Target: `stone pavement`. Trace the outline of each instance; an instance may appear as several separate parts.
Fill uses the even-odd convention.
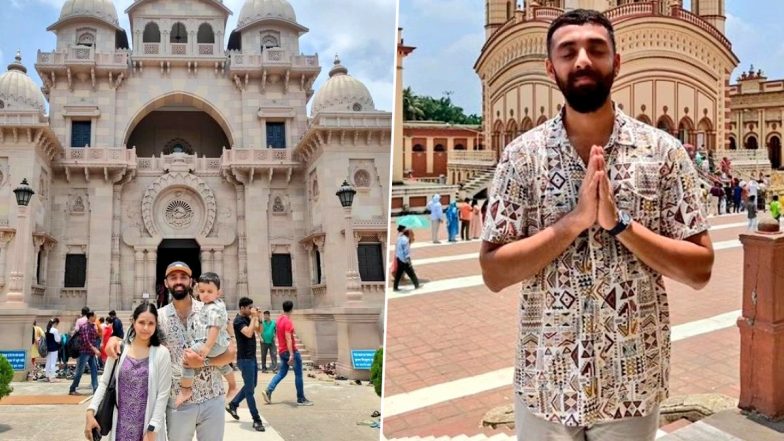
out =
[[[259,384],[256,389],[256,400],[266,428],[265,433],[257,432],[251,428],[251,416],[244,401],[239,408],[240,420],[236,421],[226,414],[224,441],[248,440],[289,441],[332,440],[339,441],[378,441],[380,431],[357,423],[374,421],[369,415],[375,410],[379,410],[380,400],[372,388],[365,382],[360,386],[344,381],[337,382],[305,377],[305,392],[307,397],[315,403],[312,407],[297,407],[293,373],[289,374],[276,389],[271,406],[265,404],[260,392],[272,378],[272,374],[259,374]],[[89,397],[85,396],[85,403],[78,405],[32,405],[28,406],[0,405],[0,438],[4,441],[75,441],[84,439],[83,434],[85,411],[89,403]],[[14,395],[36,395],[67,394],[70,381],[60,380],[56,383],[34,382],[13,383]],[[79,391],[86,394],[90,391],[89,375],[83,375]],[[241,375],[237,378],[241,388]]]
[[[409,285],[401,285],[401,292],[389,293],[385,368],[384,433],[387,438],[493,435],[505,432],[481,427],[482,416],[490,409],[511,403],[512,391],[511,385],[515,346],[518,286],[510,287],[495,295],[483,285],[478,260],[479,240],[447,244],[443,228],[440,245],[431,244],[429,228],[415,230],[416,241],[412,247],[413,264],[424,285],[418,291]],[[742,276],[742,249],[737,235],[745,231],[745,214],[711,217],[711,237],[717,252],[711,281],[704,290],[697,291],[669,279],[665,281],[668,290],[673,331],[671,375],[671,396],[699,393],[721,393],[737,399],[739,395],[739,333],[734,321],[740,315]]]

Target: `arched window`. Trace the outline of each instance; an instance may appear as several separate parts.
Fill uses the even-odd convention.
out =
[[[454,146],[454,150],[466,150],[466,147],[462,144],[459,143]]]
[[[161,34],[158,25],[153,22],[149,22],[145,27],[143,34],[143,43],[161,43]]]
[[[753,135],[750,135],[746,138],[745,147],[747,149],[755,150],[758,149],[758,141],[756,135],[751,134]]]
[[[89,32],[85,32],[81,34],[80,34],[77,41],[77,45],[82,46],[93,47],[95,44],[95,36],[93,33]]]
[[[417,144],[413,146],[412,151],[415,152],[423,152],[425,151],[424,147],[420,144]]]
[[[199,28],[197,35],[197,43],[202,44],[214,44],[215,40],[215,35],[212,28],[210,24],[206,23],[202,23]]]
[[[170,38],[170,43],[188,43],[187,30],[184,24],[180,22],[176,22],[172,27]]]
[[[637,120],[644,123],[652,126],[653,125],[652,122],[648,116],[643,114],[641,114],[637,116]]]
[[[737,148],[737,143],[735,137],[731,136],[729,138],[729,149],[732,150],[736,150]]]
[[[437,152],[443,152],[446,150],[444,146],[441,144],[437,144],[436,146],[435,144],[434,151]]]
[[[656,126],[657,128],[666,132],[670,134],[674,134],[674,124],[671,118],[667,115],[663,115],[658,119]]]
[[[692,137],[694,129],[694,125],[690,118],[685,117],[680,120],[678,127],[678,138],[682,144],[693,143]]]
[[[267,35],[262,38],[262,49],[268,49],[272,48],[279,47],[279,43],[277,38],[275,36],[271,35]]]

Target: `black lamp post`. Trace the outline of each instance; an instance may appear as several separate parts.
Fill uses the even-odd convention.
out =
[[[344,182],[336,193],[344,210],[347,263],[346,279],[347,277],[346,296],[347,304],[355,305],[361,301],[363,296],[361,285],[360,276],[357,270],[357,251],[354,239],[353,225],[351,217],[351,209],[354,197],[357,192],[345,179]]]
[[[27,206],[29,203],[31,198],[35,193],[28,183],[26,177],[22,182],[20,186],[13,190],[15,194],[18,206]]]
[[[341,205],[345,208],[349,208],[353,205],[353,201],[356,191],[345,179],[344,182],[336,193],[339,198]]]

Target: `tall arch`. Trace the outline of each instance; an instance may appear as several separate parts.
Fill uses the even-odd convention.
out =
[[[517,137],[518,135],[518,130],[516,121],[514,119],[510,119],[507,123],[506,128],[506,142],[507,144]]]
[[[672,119],[667,115],[663,115],[657,120],[656,127],[657,128],[664,131],[670,134],[675,134],[675,125]]]
[[[715,134],[712,121],[707,117],[703,117],[699,122],[696,129],[697,147],[702,150],[703,148],[706,150],[715,150]]]
[[[651,126],[653,126],[653,124],[651,120],[647,115],[641,114],[636,117],[636,119],[641,122],[642,122]]]
[[[145,25],[143,33],[142,41],[145,43],[161,43],[161,35],[160,30],[156,22],[150,22]]]
[[[492,136],[492,147],[494,151],[500,151],[504,147],[502,138],[503,124],[501,120],[497,120],[493,127]]]
[[[744,139],[744,147],[745,149],[756,150],[759,148],[759,143],[758,139],[757,134],[752,132],[752,133],[747,134]]]
[[[215,34],[212,27],[209,23],[202,23],[199,27],[197,35],[197,43],[202,44],[215,44]]]
[[[524,133],[532,129],[534,126],[533,122],[530,117],[526,116],[525,116],[521,122],[521,131]]]
[[[737,148],[737,143],[736,139],[734,135],[730,135],[728,138],[728,142],[729,142],[728,148],[731,150],[736,150]]]
[[[782,165],[782,157],[784,154],[782,151],[782,145],[781,136],[778,132],[774,132],[768,135],[766,143],[768,149],[769,157],[772,169],[781,169]]]
[[[547,116],[543,114],[542,116],[541,114],[537,121],[536,125],[538,126],[543,124],[548,120]]]
[[[151,100],[144,104],[136,114],[131,119],[126,126],[123,139],[123,145],[127,145],[132,132],[141,121],[152,112],[166,106],[189,106],[206,113],[212,117],[223,130],[229,142],[229,148],[233,147],[239,140],[235,137],[235,133],[228,119],[213,105],[204,99],[188,92],[180,91],[176,91],[164,95]]]
[[[186,26],[181,22],[177,22],[172,25],[170,36],[170,43],[188,43],[188,35]]]
[[[686,116],[681,118],[678,124],[678,129],[677,136],[682,144],[694,144],[694,124],[690,117]]]

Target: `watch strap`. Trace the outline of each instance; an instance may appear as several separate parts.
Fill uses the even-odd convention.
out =
[[[628,228],[630,224],[628,216],[626,213],[619,211],[618,214],[618,223],[612,229],[607,232],[614,237],[624,231]]]

